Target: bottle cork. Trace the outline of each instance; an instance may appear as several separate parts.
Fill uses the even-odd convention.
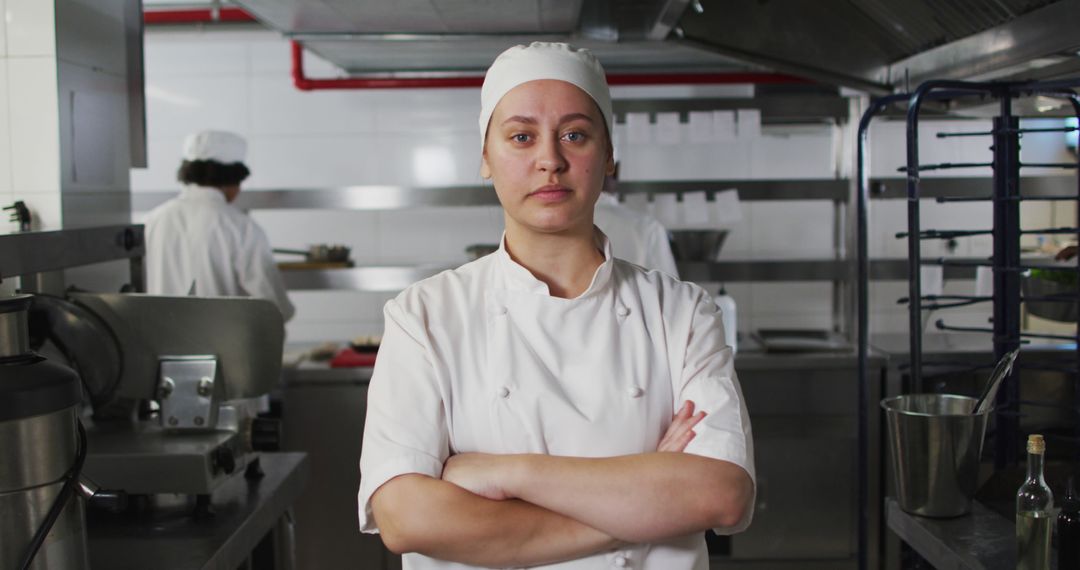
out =
[[[1033,454],[1044,454],[1045,450],[1045,442],[1043,436],[1038,434],[1032,434],[1028,436],[1027,447],[1027,452]]]

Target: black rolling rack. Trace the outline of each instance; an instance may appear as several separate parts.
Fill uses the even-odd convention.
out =
[[[1020,204],[1027,200],[1080,201],[1080,175],[1076,195],[1026,196],[1022,193],[1020,173],[1023,167],[1077,169],[1079,163],[1025,164],[1020,161],[1020,141],[1025,132],[1069,131],[1076,128],[1023,129],[1012,107],[1015,99],[1037,95],[1066,100],[1080,121],[1080,99],[1075,90],[1080,84],[1080,79],[1045,82],[967,82],[942,80],[928,81],[910,93],[892,95],[873,100],[860,121],[858,133],[856,228],[857,315],[859,394],[859,503],[860,507],[859,568],[866,568],[868,475],[866,461],[869,451],[868,431],[869,413],[877,404],[869,401],[867,357],[869,344],[868,324],[869,302],[868,222],[869,184],[866,144],[868,129],[873,119],[891,106],[907,103],[907,165],[901,169],[907,176],[908,231],[897,236],[908,239],[908,299],[910,335],[909,388],[912,392],[926,391],[924,367],[945,365],[955,367],[958,363],[925,363],[922,351],[922,311],[942,309],[992,302],[992,326],[983,328],[949,326],[943,319],[936,322],[938,330],[987,333],[993,347],[994,361],[1033,338],[1073,341],[1080,347],[1080,328],[1075,336],[1041,335],[1021,332],[1020,309],[1021,301],[1080,302],[1080,286],[1074,295],[1022,299],[1021,293],[1021,273],[1037,267],[1020,262],[1020,238],[1022,234],[1071,234],[1080,237],[1080,218],[1074,227],[1021,230],[1020,225]],[[992,160],[985,163],[921,164],[918,151],[919,121],[924,102],[966,100],[996,101],[1000,109],[990,131],[961,133],[939,133],[937,137],[978,136],[992,137]],[[993,228],[979,231],[961,231],[920,228],[920,174],[926,171],[989,165],[993,170],[992,187],[985,196],[938,196],[937,202],[986,201],[993,202]],[[1067,408],[1074,416],[1072,456],[1080,460],[1080,348],[1076,349],[1071,363],[1053,363],[1049,368],[1071,374],[1076,385],[1074,403],[1021,401],[1018,371],[1025,367],[1022,356],[997,395],[992,446],[995,470],[1018,462],[1022,436],[1019,429],[1020,405]],[[993,293],[990,297],[922,295],[919,269],[925,265],[991,267],[993,272]],[[923,240],[963,238],[976,235],[992,235],[994,255],[984,261],[923,260],[920,245]],[[960,363],[970,370],[980,369],[980,364]],[[1080,273],[1080,255],[1075,270]],[[1046,364],[1034,368],[1047,370]]]

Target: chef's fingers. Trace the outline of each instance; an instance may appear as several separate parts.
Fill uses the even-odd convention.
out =
[[[679,410],[674,415],[672,419],[672,426],[678,425],[688,420],[694,414],[694,403],[688,399]]]
[[[693,418],[693,403],[689,400],[677,411],[672,419],[672,423],[669,429],[667,427],[667,433],[674,433],[679,430],[683,430],[685,425]]]
[[[684,434],[676,444],[677,449],[675,451],[681,452],[685,450],[685,448],[696,436],[696,431],[690,430]]]
[[[670,437],[665,444],[658,448],[658,451],[667,452],[682,452],[689,443],[697,435],[692,429]]]
[[[687,438],[689,434],[693,433],[692,428],[704,418],[706,414],[705,412],[700,412],[687,418],[678,419],[672,423],[664,435],[657,449],[659,451],[681,451],[693,436]]]

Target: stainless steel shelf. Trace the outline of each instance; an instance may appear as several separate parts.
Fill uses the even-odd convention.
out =
[[[310,270],[293,270],[281,271],[287,290],[349,290],[373,292],[390,292],[403,290],[412,284],[437,274],[453,267],[441,265],[423,265],[419,266],[384,266]]]
[[[141,258],[145,253],[143,225],[120,225],[55,231],[31,232],[0,235],[0,278],[47,272],[113,260]]]
[[[841,260],[740,260],[709,262],[678,262],[680,277],[685,280],[699,282],[837,281],[845,280],[850,269],[848,262]],[[414,283],[455,267],[451,265],[423,265],[419,266],[376,266],[334,269],[290,270],[282,272],[288,290],[350,290],[372,292],[390,292],[402,290]],[[871,278],[875,280],[907,280],[907,261],[903,259],[882,259],[871,261]],[[975,268],[946,266],[945,279],[974,279]],[[964,261],[976,261],[965,257]]]
[[[843,260],[734,260],[713,262],[682,262],[677,264],[680,277],[685,280],[699,282],[810,281],[842,281],[847,279],[851,270],[850,262]],[[870,265],[870,277],[874,280],[907,280],[908,263],[905,258],[871,260]],[[975,267],[964,267],[946,266],[944,272],[945,279],[975,279]],[[963,261],[980,261],[975,259],[964,258]]]
[[[781,180],[751,180],[743,179],[721,180],[704,180],[654,181],[627,181],[619,183],[618,187],[620,194],[645,193],[661,194],[666,193],[678,193],[699,191],[716,192],[733,189],[738,190],[740,200],[748,201],[799,200],[828,200],[846,203],[850,190],[850,181],[846,179],[803,179]]]
[[[416,188],[410,187],[374,185],[319,189],[244,190],[237,196],[236,205],[243,210],[262,209],[317,209],[340,210],[387,210],[424,207],[498,206],[498,201],[493,188],[489,186],[464,186]],[[157,192],[132,192],[132,209],[136,212],[148,211],[176,196],[176,191]]]
[[[687,281],[700,282],[786,281],[832,281],[844,279],[844,262],[836,260],[745,260],[741,261],[696,262],[681,262],[677,264],[680,278]]]
[[[235,205],[244,210],[267,209],[388,210],[427,207],[499,206],[497,197],[491,185],[428,187],[419,188],[396,186],[357,186],[323,189],[299,189],[243,190],[238,197]],[[621,193],[676,193],[698,191],[715,192],[732,189],[738,189],[741,200],[822,200],[847,201],[850,181],[842,179],[759,180],[733,179],[728,180],[632,181],[620,182],[619,189]],[[146,212],[177,195],[176,191],[157,192],[132,192],[132,209],[136,212]]]
[[[613,101],[613,112],[619,122],[624,122],[626,113],[633,112],[642,113],[679,112],[683,120],[690,111],[703,111],[749,109],[760,109],[763,124],[786,124],[831,121],[837,123],[846,122],[849,113],[848,102],[845,98],[835,95],[818,94],[814,95],[789,96],[781,95],[746,98],[656,99],[621,99]]]
[[[989,199],[992,193],[993,178],[987,177],[951,177],[947,178],[923,177],[919,181],[920,198],[957,197],[975,198],[982,197]],[[1069,176],[1025,176],[1020,179],[1021,194],[1025,197],[1071,196],[1074,201],[1078,193],[1076,178]],[[907,199],[907,181],[904,177],[894,179],[875,179],[870,182],[870,198],[875,199]]]

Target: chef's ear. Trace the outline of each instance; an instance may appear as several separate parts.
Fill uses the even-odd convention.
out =
[[[482,153],[482,159],[481,163],[480,172],[481,177],[485,180],[490,180],[492,177],[491,169],[488,163],[486,152],[486,149]]]

